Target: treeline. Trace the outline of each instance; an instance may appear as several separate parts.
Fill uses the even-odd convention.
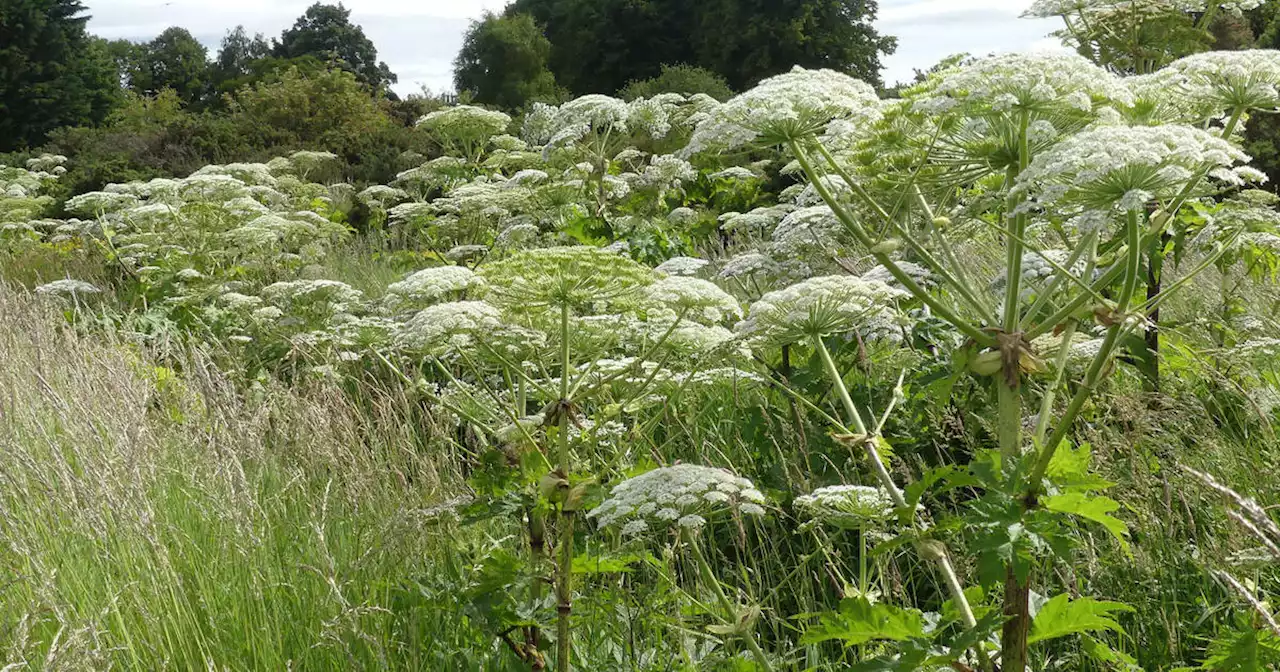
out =
[[[343,158],[346,179],[358,184],[385,183],[438,151],[412,129],[416,119],[446,103],[427,92],[400,98],[389,88],[398,80],[344,6],[316,3],[276,38],[248,34],[242,26],[228,32],[213,54],[184,28],[173,26],[147,42],[111,41],[90,35],[82,0],[0,0],[0,152],[22,153],[0,161],[13,165],[32,152],[54,152],[72,158],[60,187],[71,194],[98,189],[108,183],[188,173],[206,164],[261,160],[301,149],[330,151]],[[876,1],[872,0],[517,0],[501,14],[488,14],[472,23],[456,58],[454,84],[461,100],[519,114],[536,102],[554,104],[582,94],[601,93],[631,99],[664,93],[703,93],[722,100],[764,78],[795,66],[835,68],[881,87],[881,57],[894,51],[897,40],[875,32]],[[1270,2],[1240,17],[1224,11],[1204,38],[1221,49],[1280,48],[1280,3]],[[1251,119],[1247,149],[1273,178],[1280,177],[1280,117]]]
[[[84,9],[79,0],[0,0],[0,152],[43,151],[72,157],[60,188],[71,194],[100,188],[107,183],[188,173],[210,163],[259,160],[301,149],[322,149],[342,156],[350,181],[385,182],[400,171],[418,165],[431,148],[412,129],[413,121],[442,103],[426,94],[399,99],[389,88],[397,76],[378,58],[375,46],[342,5],[313,5],[276,39],[248,35],[242,26],[228,32],[214,56],[184,28],[172,27],[148,42],[108,41],[88,34]]]
[[[228,32],[213,54],[184,27],[171,27],[149,41],[106,40],[89,34],[82,0],[0,0],[0,152],[51,152],[72,157],[60,188],[71,194],[97,189],[108,183],[187,173],[209,163],[259,160],[301,149],[331,151],[344,160],[349,181],[384,184],[401,171],[418,165],[435,150],[411,130],[416,119],[445,103],[428,92],[400,98],[389,88],[398,78],[379,57],[376,47],[342,5],[315,4],[277,37],[249,34],[242,26]],[[456,85],[462,99],[519,114],[534,102],[556,103],[590,92],[634,98],[663,92],[704,93],[724,100],[743,87],[796,65],[831,67],[878,82],[881,54],[892,52],[895,41],[873,31],[876,3],[859,0],[809,0],[696,3],[689,0],[518,0],[501,15],[488,15],[472,24],[456,62]],[[0,157],[0,163],[17,163],[23,156]]]

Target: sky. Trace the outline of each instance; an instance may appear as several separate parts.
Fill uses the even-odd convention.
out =
[[[1045,36],[1058,27],[1055,21],[1017,18],[1031,0],[880,0],[879,31],[899,38],[899,51],[885,60],[885,82],[909,81],[915,68],[926,69],[948,55],[965,51],[979,56],[993,52],[1057,48],[1057,40]],[[487,11],[500,11],[508,0],[344,0],[345,6],[352,10],[352,20],[362,26],[379,51],[379,55],[400,78],[395,88],[400,95],[415,92],[425,87],[436,93],[452,90],[452,63],[469,23]],[[149,40],[171,25],[184,27],[209,48],[211,58],[226,32],[242,23],[249,32],[277,38],[315,0],[83,0],[91,15],[89,31],[109,39]]]

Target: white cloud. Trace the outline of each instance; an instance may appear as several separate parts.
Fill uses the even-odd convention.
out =
[[[951,54],[963,52],[981,55],[992,52],[1051,47],[1053,43],[1044,37],[1057,27],[1052,20],[1029,20],[1017,18],[1032,0],[882,0],[878,27],[884,33],[899,36],[899,51],[885,60],[885,81],[910,80],[914,68],[926,69]],[[501,11],[508,0],[345,0],[344,5],[352,10],[352,20],[362,25],[379,50],[379,56],[401,77],[396,91],[409,94],[424,85],[437,92],[452,89],[452,63],[469,23],[487,11]],[[91,31],[103,37],[148,40],[170,26],[184,26],[214,53],[226,32],[241,24],[250,32],[275,37],[292,24],[314,0],[87,0]]]

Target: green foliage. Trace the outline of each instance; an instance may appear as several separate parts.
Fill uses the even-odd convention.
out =
[[[360,26],[350,23],[350,11],[341,5],[328,5],[317,2],[309,7],[291,28],[284,31],[274,50],[276,56],[288,59],[309,56],[318,58],[325,62],[334,61],[344,69],[354,73],[359,80],[374,90],[383,90],[398,79],[386,64],[378,61],[376,48]]]
[[[490,13],[472,23],[454,63],[454,85],[459,92],[469,92],[474,102],[511,110],[521,109],[533,102],[555,103],[564,98],[564,93],[556,84],[555,77],[547,67],[552,46],[529,14],[511,14],[499,16]]]
[[[1042,606],[1036,614],[1028,641],[1032,644],[1070,635],[1092,633],[1107,631],[1125,634],[1124,630],[1114,618],[1117,613],[1133,612],[1132,608],[1126,605],[1114,602],[1100,601],[1086,596],[1072,600],[1068,594],[1061,594],[1052,598]]]
[[[675,93],[686,95],[701,93],[720,101],[726,100],[734,94],[723,77],[707,69],[682,64],[672,65],[663,64],[659,75],[649,79],[631,81],[617,93],[619,98],[629,101],[639,98],[650,98],[662,93]]]
[[[356,157],[357,149],[367,138],[374,137],[389,126],[389,120],[355,75],[342,70],[329,70],[314,76],[308,76],[296,68],[289,68],[274,82],[263,82],[241,90],[229,102],[229,119],[246,132],[255,144],[266,147],[297,147],[318,146],[332,149],[336,153]]]
[[[858,645],[880,640],[903,641],[924,636],[924,620],[921,613],[882,603],[873,603],[864,598],[856,597],[842,599],[838,612],[819,615],[818,623],[807,628],[800,643],[815,643],[833,640],[839,641],[848,646]]]
[[[117,103],[119,96],[117,71],[104,41],[90,38],[85,31],[86,16],[80,0],[3,0],[0,4],[0,152],[41,144],[50,132],[60,127],[96,124],[102,121]]]
[[[137,46],[129,58],[125,73],[130,89],[139,95],[153,96],[166,89],[173,90],[186,105],[200,103],[207,95],[210,83],[210,72],[206,48],[185,29],[177,27],[171,27],[149,42]]]
[[[1280,664],[1280,637],[1271,631],[1242,619],[1240,627],[1227,630],[1210,644],[1208,656],[1200,669],[1216,672],[1263,672],[1274,669],[1276,664]]]
[[[827,67],[850,72],[870,82],[879,83],[880,55],[893,52],[896,40],[880,36],[872,26],[878,4],[861,0],[807,0],[781,4],[765,0],[698,2],[682,0],[517,0],[506,9],[507,14],[527,13],[543,26],[551,43],[550,67],[558,82],[576,95],[617,91],[631,82],[661,76],[661,65],[682,63],[708,70],[724,78],[733,89],[743,89],[768,76],[788,70],[793,66]]]

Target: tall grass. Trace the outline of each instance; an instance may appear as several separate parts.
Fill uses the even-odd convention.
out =
[[[123,344],[79,337],[60,325],[60,315],[0,287],[0,573],[0,654],[8,669],[350,669],[389,668],[442,669],[422,635],[460,631],[415,587],[449,549],[429,509],[462,479],[439,457],[408,450],[415,429],[394,421],[389,397],[354,408],[340,390],[322,385],[287,392],[267,385],[242,398],[193,352],[185,359],[183,377],[149,363],[145,354]]]

